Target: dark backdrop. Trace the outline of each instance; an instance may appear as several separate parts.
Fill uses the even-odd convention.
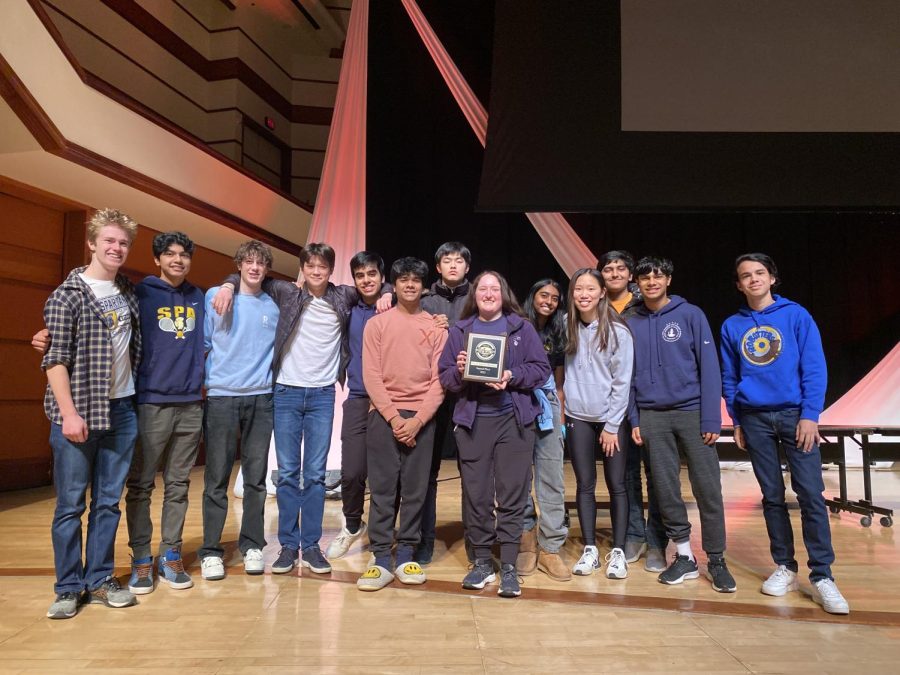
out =
[[[747,213],[721,212],[697,214],[586,213],[566,215],[594,253],[623,247],[637,254],[655,253],[671,257],[676,265],[672,290],[705,309],[715,332],[740,301],[731,280],[731,265],[736,254],[758,249],[774,255],[784,278],[783,294],[810,308],[822,331],[830,368],[829,404],[873,367],[900,338],[899,214],[839,213]],[[368,121],[367,247],[380,252],[388,265],[402,255],[416,255],[430,262],[437,245],[449,239],[462,239],[474,252],[473,272],[492,267],[506,274],[520,298],[540,276],[562,277],[562,272],[525,217],[519,213],[480,213],[475,210],[483,153],[398,0],[371,2]],[[475,0],[419,0],[421,8],[479,98],[487,106],[492,54],[493,2]]]

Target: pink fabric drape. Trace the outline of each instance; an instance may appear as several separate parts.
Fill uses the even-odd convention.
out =
[[[414,0],[400,0],[449,89],[482,146],[486,146],[487,112],[465,80]],[[596,266],[597,259],[560,213],[527,213],[525,214],[566,274],[570,276],[579,268]]]
[[[352,255],[365,248],[366,214],[366,123],[367,101],[368,0],[354,0],[351,12],[334,109],[326,150],[322,174],[307,242],[326,242],[335,249],[337,262],[332,279],[336,283],[353,284],[347,262]]]
[[[873,369],[845,394],[820,415],[820,425],[833,426],[851,426],[900,427],[900,343],[898,343]]]

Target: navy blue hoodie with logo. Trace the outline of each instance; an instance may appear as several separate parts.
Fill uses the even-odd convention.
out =
[[[204,369],[204,292],[186,281],[176,288],[156,276],[148,276],[135,288],[139,305],[143,352],[136,385],[138,403],[166,404],[201,401]]]
[[[721,378],[717,349],[707,320],[702,310],[674,294],[669,303],[656,312],[652,312],[642,303],[635,306],[627,318],[634,340],[635,361],[634,402],[628,418],[633,427],[639,427],[639,409],[664,410],[700,410],[701,433],[721,433]]]

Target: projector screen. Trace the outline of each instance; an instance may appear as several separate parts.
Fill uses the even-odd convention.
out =
[[[604,211],[895,209],[900,203],[900,1],[891,0],[795,0],[789,3],[772,0],[572,0],[553,4],[537,0],[497,0],[488,134],[478,205],[483,210]]]

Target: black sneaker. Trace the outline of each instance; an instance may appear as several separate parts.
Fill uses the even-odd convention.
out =
[[[728,569],[723,555],[717,555],[713,554],[708,556],[706,576],[712,582],[712,586],[715,591],[722,593],[731,593],[736,592],[736,582],[732,575]]]
[[[276,561],[272,564],[271,571],[276,574],[286,574],[293,570],[297,563],[299,555],[297,550],[285,547],[282,547]]]
[[[483,589],[486,584],[494,582],[496,578],[493,567],[493,562],[489,559],[483,560],[476,560],[468,573],[462,583],[462,588],[470,590],[478,590]]]
[[[109,607],[116,608],[121,608],[130,606],[136,604],[136,599],[133,593],[126,589],[122,589],[118,581],[115,577],[109,577],[96,588],[91,590],[89,595],[91,604],[103,604]]]
[[[329,562],[325,557],[318,546],[315,545],[303,550],[301,561],[302,566],[309,569],[313,572],[319,574],[326,574],[331,572],[332,568]]]
[[[680,555],[676,553],[672,562],[667,569],[658,576],[658,582],[673,585],[682,583],[685,579],[697,579],[699,576],[699,570],[696,561],[684,555]]]
[[[434,541],[430,542],[422,541],[417,545],[414,556],[414,560],[421,566],[425,566],[431,563],[433,558]]]
[[[499,596],[508,598],[517,597],[521,595],[520,581],[514,564],[505,563],[501,565],[500,576],[500,585],[498,591]]]

